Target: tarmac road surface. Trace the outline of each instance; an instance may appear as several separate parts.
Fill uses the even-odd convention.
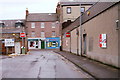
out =
[[[43,50],[45,51],[31,51],[29,55],[20,56],[16,56],[13,58],[8,58],[2,59],[2,69],[1,68],[0,70],[2,70],[2,74],[2,78],[92,78],[92,77],[80,69],[78,68],[73,64],[67,60],[63,57],[58,54],[57,54],[52,51],[48,50]]]

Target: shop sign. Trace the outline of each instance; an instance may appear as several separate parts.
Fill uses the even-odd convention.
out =
[[[102,48],[107,48],[107,35],[105,34],[100,34],[99,46]]]
[[[8,46],[14,46],[14,39],[5,39],[5,44],[6,48]]]

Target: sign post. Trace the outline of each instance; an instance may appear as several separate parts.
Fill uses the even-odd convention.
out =
[[[24,39],[26,36],[25,32],[21,32],[20,35],[20,36],[22,39],[22,48],[21,46],[22,50],[22,54],[26,54],[25,53],[24,49],[25,51],[24,44]]]

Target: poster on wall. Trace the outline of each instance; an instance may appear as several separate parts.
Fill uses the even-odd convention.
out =
[[[99,46],[102,48],[107,48],[107,35],[105,34],[100,34]]]

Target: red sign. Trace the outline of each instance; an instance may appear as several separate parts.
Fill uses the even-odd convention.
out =
[[[70,33],[68,33],[70,32],[66,33],[66,37],[70,37]]]
[[[26,36],[25,32],[21,32],[20,35],[20,37],[26,37]]]
[[[107,41],[106,34],[100,34],[99,46],[102,48],[106,48],[107,46]]]

